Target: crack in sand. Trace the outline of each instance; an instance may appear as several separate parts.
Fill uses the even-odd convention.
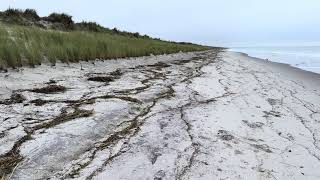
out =
[[[96,153],[106,148],[110,148],[111,144],[116,144],[121,140],[125,140],[125,142],[129,142],[130,138],[134,136],[139,132],[140,128],[143,124],[150,117],[145,117],[146,115],[150,113],[152,108],[157,104],[157,102],[165,98],[169,98],[174,96],[174,91],[173,87],[175,83],[170,84],[165,86],[166,91],[157,95],[150,106],[148,106],[138,115],[134,119],[127,121],[125,121],[118,125],[119,128],[125,124],[130,124],[125,128],[116,132],[109,136],[105,141],[99,142],[95,150],[93,150],[90,156],[91,161],[93,160]],[[149,88],[154,84],[152,81],[160,79],[165,79],[166,75],[157,71],[159,71],[163,68],[170,67],[164,63],[155,63],[157,64],[147,66],[147,68],[156,68],[156,71],[150,69],[146,69],[146,66],[139,67],[140,71],[141,72],[147,75],[148,79],[141,80],[141,82],[144,86],[136,88],[117,91],[114,91],[114,93],[121,94],[138,94],[145,91]],[[104,162],[101,166],[90,174],[86,179],[91,179],[101,171],[103,170],[105,166],[109,163],[115,158],[116,158],[126,151],[121,151],[122,146],[119,151],[108,158]],[[73,177],[79,174],[81,170],[90,164],[90,161],[83,164],[79,164],[77,169],[75,169],[71,172],[68,173],[68,175],[64,174],[63,177]],[[139,121],[139,119],[143,117],[145,118]],[[149,72],[152,74],[148,76]]]

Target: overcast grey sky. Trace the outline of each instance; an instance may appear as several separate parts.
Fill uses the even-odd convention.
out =
[[[10,7],[23,9],[28,8],[36,9],[41,16],[47,15],[52,12],[65,12],[73,16],[76,21],[86,20],[95,21],[107,27],[113,28],[114,27],[124,30],[142,33],[168,40],[187,41],[212,45],[217,45],[230,46],[254,42],[258,44],[272,43],[279,42],[283,43],[292,42],[320,42],[320,0],[14,0],[0,0],[0,9],[4,10]]]

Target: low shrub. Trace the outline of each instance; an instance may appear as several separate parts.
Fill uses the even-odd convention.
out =
[[[44,17],[43,19],[52,23],[57,23],[62,24],[66,31],[67,30],[73,30],[74,28],[74,23],[72,19],[72,16],[69,15],[64,13],[61,14],[57,13],[53,13],[48,16],[49,17]]]
[[[103,32],[105,29],[105,28],[94,22],[88,22],[82,21],[84,22],[78,23],[75,24],[75,28],[76,30],[85,31],[99,32]]]
[[[37,14],[36,10],[32,9],[27,9],[23,12],[23,16],[26,18],[36,20],[38,20],[36,21],[40,20],[40,16]]]
[[[23,11],[19,9],[14,9],[10,8],[4,12],[4,15],[7,16],[21,16],[24,12]]]

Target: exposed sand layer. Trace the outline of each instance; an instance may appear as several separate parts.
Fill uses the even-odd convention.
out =
[[[147,57],[132,59],[89,62],[68,65],[60,64],[53,68],[45,65],[37,68],[25,68],[18,72],[0,73],[0,177],[5,173],[7,178],[18,179],[135,179],[241,179],[245,180],[268,179],[291,180],[320,179],[320,75],[307,72],[285,65],[255,59],[239,53],[208,51],[197,53],[183,53],[172,55]]]

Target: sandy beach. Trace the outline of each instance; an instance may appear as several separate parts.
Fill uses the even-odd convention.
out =
[[[255,180],[259,179],[298,180],[320,180],[320,75],[295,68],[288,65],[253,58],[241,53],[213,50],[204,52],[186,53],[125,59],[64,64],[60,63],[53,67],[46,65],[34,68],[26,67],[0,74],[0,173],[15,179],[158,179],[232,179]]]

